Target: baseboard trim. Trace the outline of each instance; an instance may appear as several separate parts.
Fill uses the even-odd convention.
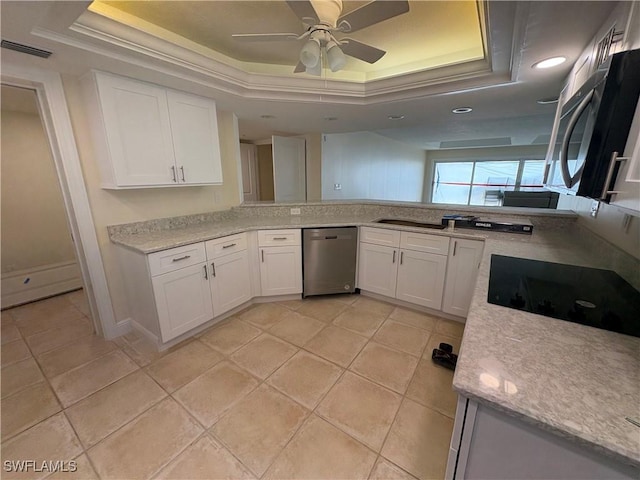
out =
[[[31,302],[82,288],[82,282],[81,273],[77,262],[73,261],[53,264],[17,271],[2,275],[1,282],[1,308],[3,309]]]
[[[361,295],[396,305],[401,307],[435,316],[442,318],[459,322],[464,324],[466,321],[466,317],[461,317],[438,310],[418,305],[382,295],[364,290],[361,290]]]

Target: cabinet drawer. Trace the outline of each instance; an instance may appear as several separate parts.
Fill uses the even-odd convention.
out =
[[[207,241],[205,244],[207,259],[215,259],[223,256],[241,251],[246,250],[247,246],[247,238],[246,233],[240,233],[242,234],[233,235]]]
[[[148,256],[150,274],[154,276],[170,272],[206,261],[205,247],[203,242],[184,246],[153,253]]]
[[[278,246],[301,245],[301,233],[299,229],[288,229],[284,230],[262,230],[258,231],[258,243],[260,247],[271,246]]]
[[[395,230],[366,227],[360,227],[360,241],[363,242],[385,246],[398,247],[400,243],[400,232]]]
[[[449,244],[450,240],[449,237],[442,236],[408,232],[401,232],[400,245],[401,248],[411,250],[437,254],[448,255]]]

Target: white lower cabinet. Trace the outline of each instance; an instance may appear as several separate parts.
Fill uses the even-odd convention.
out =
[[[153,277],[152,281],[162,341],[167,341],[187,332],[213,318],[213,311],[207,263],[201,263]]]
[[[252,296],[247,234],[243,233],[210,240],[205,242],[206,254],[210,269],[210,282],[214,313],[216,317],[250,300]]]
[[[447,257],[443,255],[420,252],[409,250],[401,250],[398,271],[396,293],[395,298],[401,300],[438,310],[441,308],[447,262]]]
[[[358,279],[358,285],[360,289],[391,297],[395,296],[397,276],[397,265],[396,261],[397,249],[391,247],[361,242],[360,245]]]
[[[476,281],[477,273],[482,257],[484,242],[480,241],[464,239],[452,239],[448,258],[446,282],[444,293],[442,308],[444,312],[463,317],[467,316]]]
[[[435,309],[440,309],[444,285],[449,238],[425,234],[387,230],[380,232],[378,228],[362,227],[361,239],[368,240],[360,243],[358,287],[364,290]],[[378,241],[384,244],[369,243]]]
[[[299,229],[280,230],[258,231],[258,239],[260,266],[261,296],[271,296],[302,293],[302,267],[301,238]]]
[[[484,242],[464,239],[452,239],[447,236],[390,230],[367,227],[361,227],[359,250],[358,285],[360,289],[462,317],[466,317],[475,285],[478,266],[481,260]]]
[[[119,250],[121,263],[125,271],[124,282],[129,299],[131,319],[137,329],[156,339],[159,344],[164,344],[210,321],[251,300],[253,294],[247,237],[246,233],[233,235],[156,252],[146,255],[123,248]]]

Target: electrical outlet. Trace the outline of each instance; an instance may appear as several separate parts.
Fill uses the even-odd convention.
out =
[[[595,218],[597,215],[599,208],[600,202],[597,200],[593,200],[590,211],[590,215]]]
[[[293,215],[300,215],[301,213],[301,209],[299,208],[291,208],[290,210],[290,214]]]
[[[342,188],[341,184],[339,183],[335,183],[334,186],[334,190],[341,190]]]

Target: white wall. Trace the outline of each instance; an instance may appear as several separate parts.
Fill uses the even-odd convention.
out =
[[[322,200],[355,199],[371,199],[421,202],[422,198],[426,157],[425,151],[382,136],[371,132],[358,132],[343,134],[324,134],[322,144]],[[334,184],[341,184],[342,190],[334,190]]]

